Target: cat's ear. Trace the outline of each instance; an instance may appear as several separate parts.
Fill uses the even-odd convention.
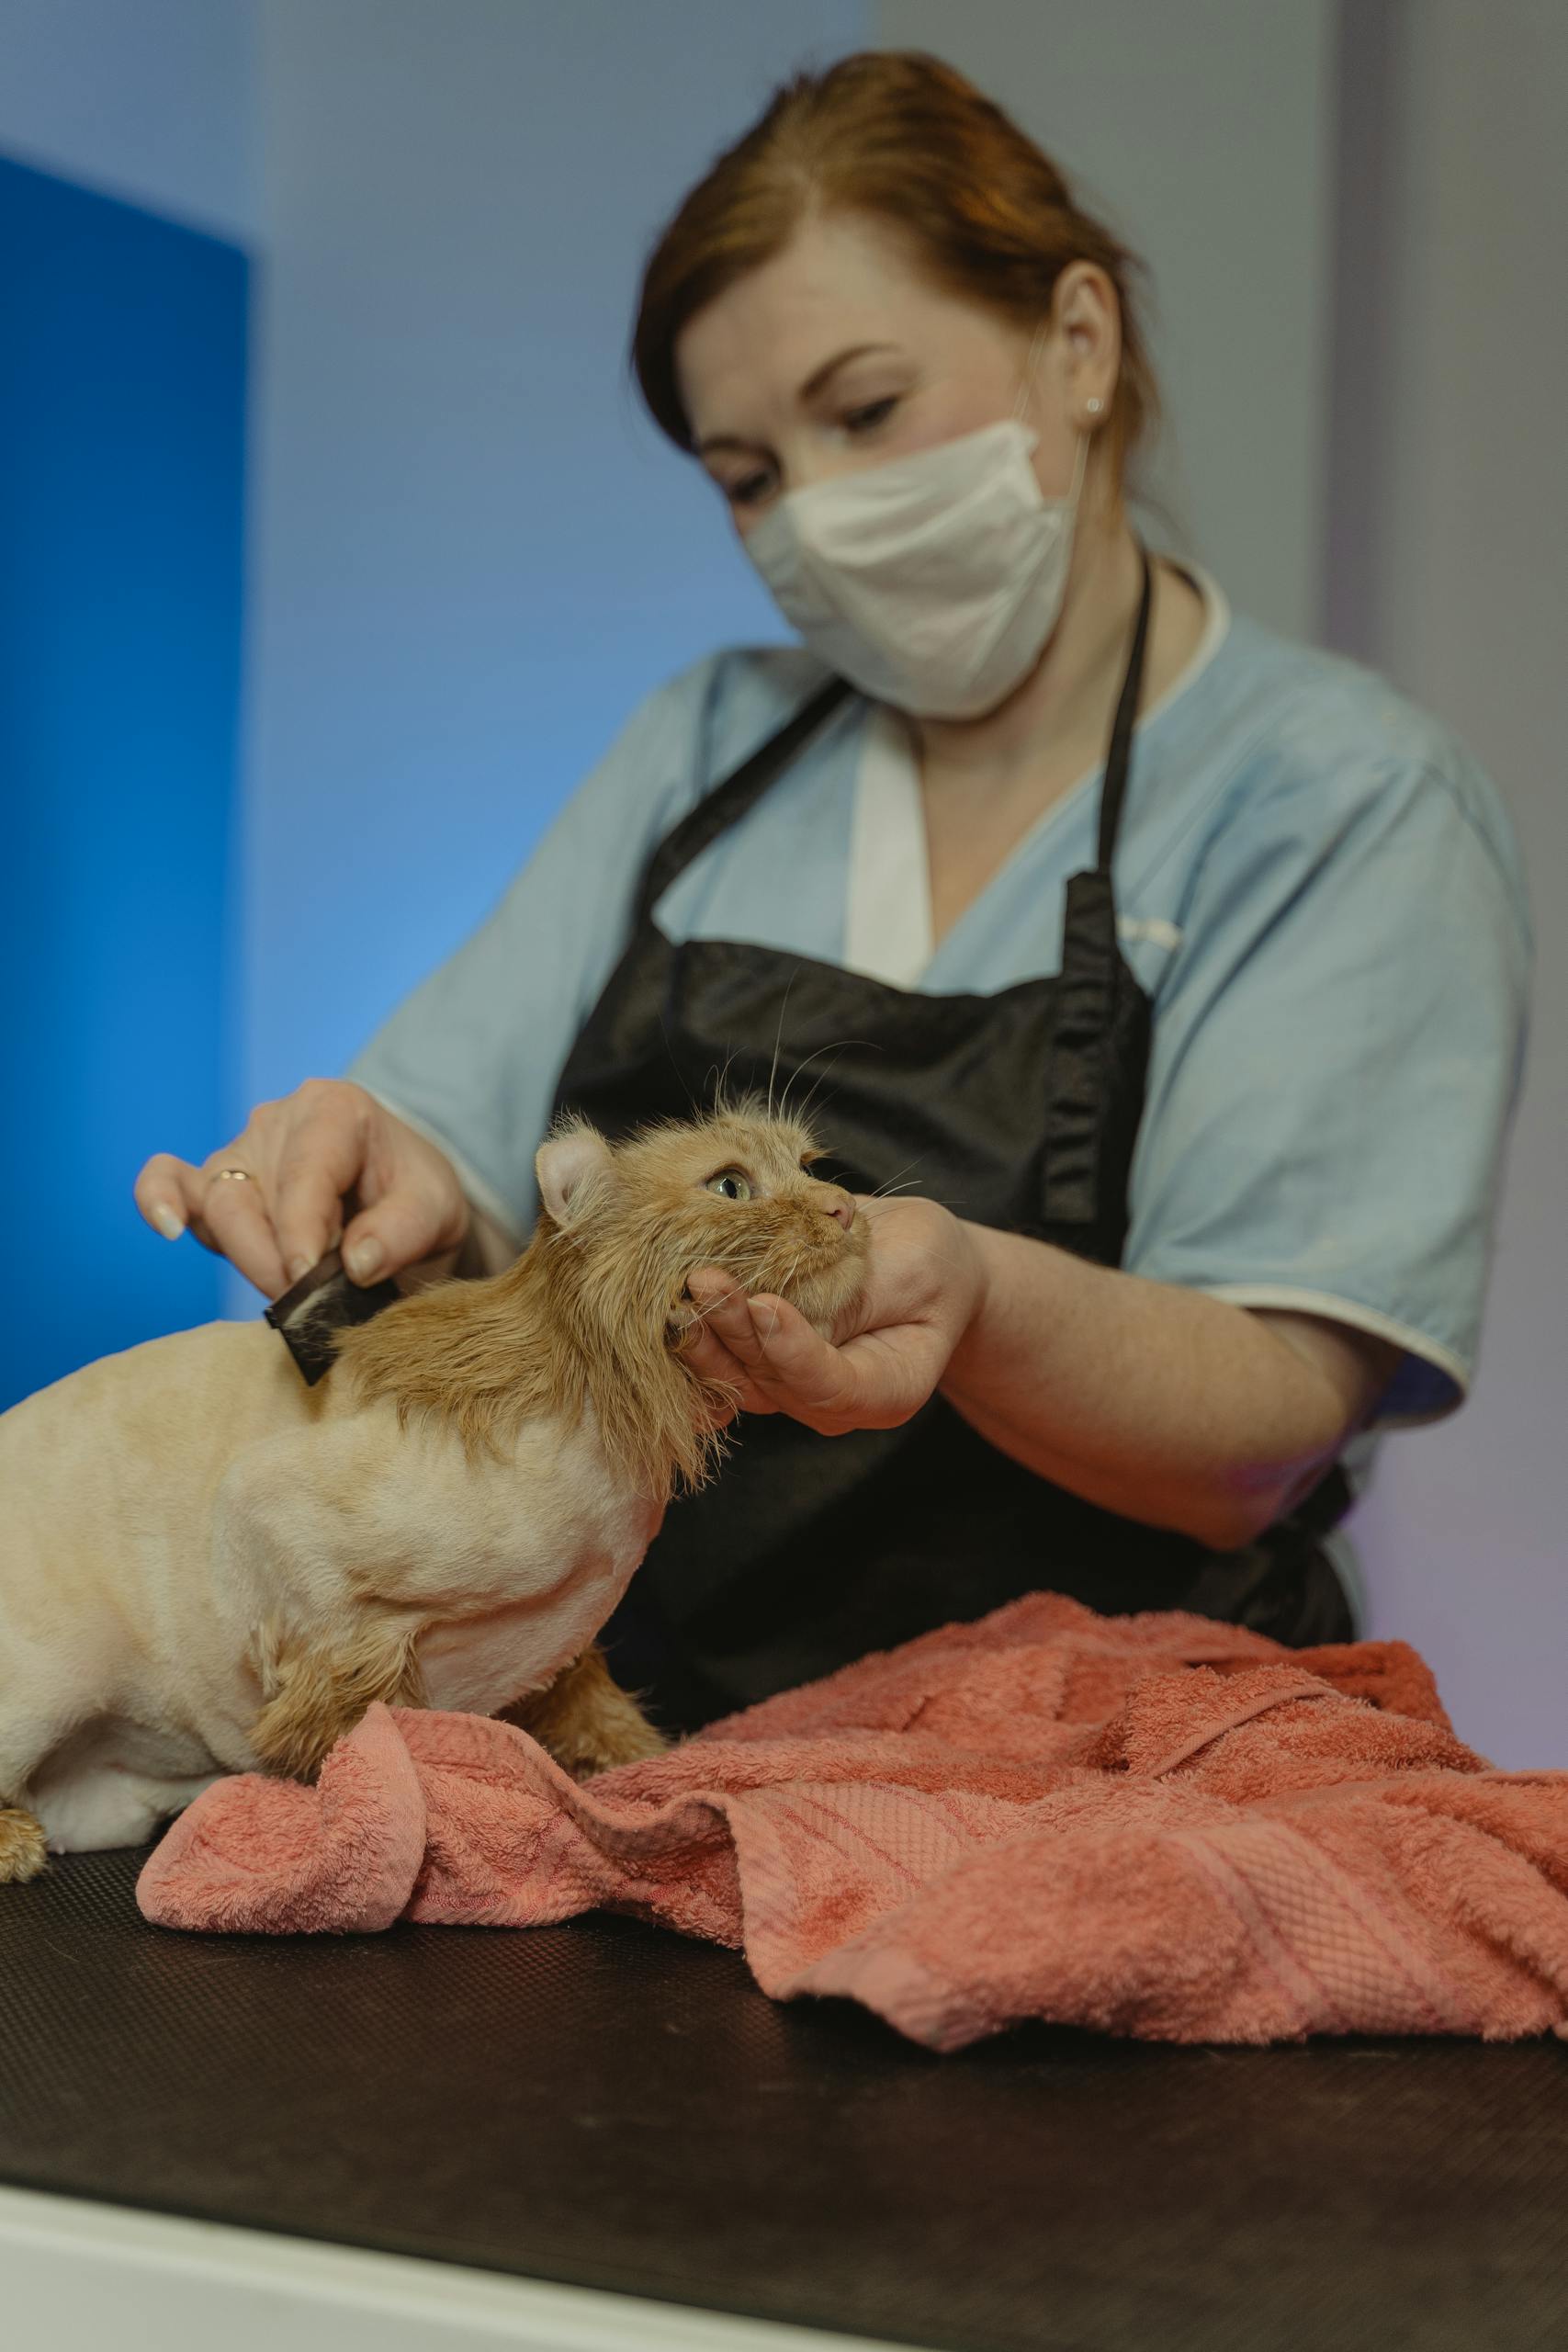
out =
[[[555,1224],[565,1227],[579,1222],[608,1186],[613,1162],[611,1148],[600,1132],[583,1122],[548,1137],[536,1151],[535,1168],[542,1204]]]

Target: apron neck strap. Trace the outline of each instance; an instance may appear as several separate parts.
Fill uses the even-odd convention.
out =
[[[638,919],[649,920],[653,906],[671,882],[720,834],[750,808],[814,729],[853,689],[844,677],[834,675],[776,731],[715,787],[667,834],[648,864],[638,898]]]
[[[666,888],[714,840],[750,809],[817,727],[853,690],[848,680],[835,674],[788,721],[706,796],[667,835],[648,863],[638,899],[638,918],[646,920]],[[1139,540],[1144,586],[1112,729],[1100,805],[1098,871],[1109,875],[1125,794],[1133,729],[1141,686],[1152,596],[1152,572],[1146,549]]]
[[[1142,682],[1152,598],[1152,571],[1145,545],[1138,540],[1144,582],[1129,656],[1112,728],[1100,803],[1097,872],[1109,876],[1124,800],[1129,770],[1131,741]]]

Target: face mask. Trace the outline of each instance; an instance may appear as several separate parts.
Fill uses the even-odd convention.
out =
[[[919,714],[959,719],[994,709],[1032,668],[1061,613],[1089,436],[1081,434],[1072,490],[1065,499],[1045,500],[1029,461],[1039,436],[1019,422],[1043,327],[1036,338],[1013,416],[935,447],[790,493],[744,538],[745,548],[784,614],[818,657],[869,695]]]

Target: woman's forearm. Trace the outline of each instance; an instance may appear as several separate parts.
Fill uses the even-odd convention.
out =
[[[1205,1295],[1095,1265],[1042,1242],[980,1226],[968,1227],[982,1269],[978,1305],[949,1363],[941,1391],[975,1428],[1004,1452],[1082,1498],[1148,1524],[1172,1527],[1224,1550],[1247,1543],[1307,1488],[1334,1456],[1369,1392],[1348,1399],[1345,1387],[1249,1311]]]

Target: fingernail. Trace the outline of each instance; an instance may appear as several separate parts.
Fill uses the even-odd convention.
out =
[[[355,1244],[347,1253],[345,1262],[352,1276],[357,1280],[363,1280],[374,1274],[382,1263],[384,1252],[379,1242],[371,1238]]]
[[[173,1208],[166,1204],[159,1204],[152,1213],[158,1228],[164,1238],[172,1241],[180,1238],[186,1228],[184,1222]]]
[[[304,1254],[297,1254],[289,1259],[287,1263],[287,1272],[291,1283],[299,1281],[309,1270],[312,1261]]]

